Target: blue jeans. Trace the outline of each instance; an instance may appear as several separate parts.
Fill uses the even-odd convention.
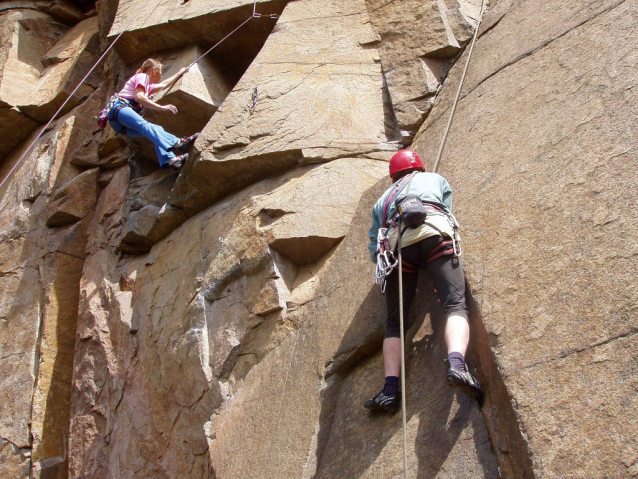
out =
[[[118,132],[122,132],[122,126],[126,128],[124,132],[128,137],[145,137],[153,143],[161,168],[169,168],[168,162],[176,155],[169,150],[174,144],[178,142],[179,138],[165,131],[161,126],[153,124],[147,121],[130,107],[126,107],[121,109],[117,115],[117,119],[111,119],[109,113],[109,121],[114,130]],[[114,108],[118,106],[119,102],[114,105]]]

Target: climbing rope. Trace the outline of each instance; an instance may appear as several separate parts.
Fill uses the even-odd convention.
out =
[[[447,138],[454,116],[456,108],[460,95],[473,51],[475,43],[476,42],[485,7],[485,0],[483,0],[482,3],[477,25],[473,37],[464,69],[452,108],[448,122],[446,127],[432,172],[437,172],[438,167]]]
[[[400,309],[399,319],[400,325],[400,336],[401,346],[400,350],[401,358],[401,386],[402,392],[401,397],[402,403],[401,407],[402,411],[403,447],[403,454],[404,468],[403,473],[404,479],[407,479],[408,462],[407,461],[407,430],[406,407],[406,398],[407,392],[405,382],[405,368],[404,321],[403,298],[403,283],[402,278],[403,270],[401,248],[401,234],[399,233],[397,249],[398,248],[399,299]],[[432,171],[436,172],[449,131],[460,94],[467,71],[477,37],[485,6],[485,0],[483,0],[476,28],[470,48],[467,59],[453,106],[434,166]],[[401,224],[399,221],[399,232],[401,231]],[[456,253],[456,244],[454,250]]]
[[[250,16],[238,26],[218,42],[214,46],[209,49],[188,65],[185,69],[186,71],[201,60],[205,56],[213,50],[247,23],[253,18],[271,18],[275,19],[280,16],[276,14],[261,14],[256,12],[256,0],[254,0],[253,11],[252,15]],[[178,77],[170,84],[166,90],[166,95],[177,81],[180,78]]]
[[[75,94],[80,87],[113,47],[122,35],[126,32],[133,21],[137,18],[150,2],[152,0],[147,0],[142,6],[132,17],[115,39],[111,43],[86,74],[71,93],[41,130],[6,176],[0,183],[0,189],[15,170],[22,162],[33,147]],[[186,67],[186,71],[214,49],[253,18],[278,18],[278,14],[261,14],[256,12],[256,6],[257,0],[254,0],[253,7],[253,11],[250,17],[249,17],[212,47]],[[178,78],[171,83],[167,89],[167,94],[178,79]],[[157,8],[161,2],[158,2],[153,11]]]
[[[60,113],[80,87],[115,44],[132,23],[140,14],[145,7],[149,4],[150,0],[147,0],[142,6],[125,26],[118,36],[114,39],[108,47],[78,84],[75,88],[50,119],[35,138],[0,184],[0,190],[5,182],[13,173],[43,134],[49,127],[54,120]]]
[[[404,466],[403,473],[404,479],[407,479],[408,462],[407,461],[407,430],[406,407],[406,396],[407,394],[405,376],[405,345],[404,318],[403,295],[403,284],[402,277],[403,273],[401,247],[401,220],[399,220],[398,255],[399,273],[399,298],[400,310],[399,321],[400,325],[401,361],[400,365],[401,369],[400,373],[401,383],[401,399],[403,442],[403,458]]]

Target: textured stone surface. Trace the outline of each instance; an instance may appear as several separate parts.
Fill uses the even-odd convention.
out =
[[[383,335],[383,298],[377,286],[370,283],[374,268],[367,255],[366,236],[371,205],[387,185],[384,181],[364,196],[347,235],[317,274],[313,299],[295,310],[298,324],[283,343],[250,371],[242,387],[212,418],[211,429],[216,432],[210,439],[211,454],[217,475],[224,477],[400,477],[402,473],[401,415],[373,414],[362,408],[363,401],[377,392],[383,380],[379,349]],[[408,348],[409,379],[408,412],[409,462],[410,474],[416,477],[498,477],[495,460],[476,403],[461,395],[457,397],[444,383],[444,367],[438,366],[442,353],[442,328],[431,329],[427,320]],[[425,294],[415,307],[416,330],[420,326],[425,312],[434,309],[431,295]],[[246,456],[231,453],[239,442],[252,453]],[[233,427],[240,419],[246,427]],[[374,356],[361,360],[375,351]]]
[[[169,88],[161,91],[153,99],[161,104],[173,104],[180,110],[177,115],[168,114],[152,110],[147,110],[146,119],[151,122],[160,124],[167,130],[179,137],[186,136],[201,131],[224,100],[233,86],[233,82],[227,78],[232,76],[221,71],[209,57],[204,57],[195,64]],[[180,69],[189,65],[206,52],[200,47],[191,47],[159,58],[164,66],[164,77],[170,77]]]
[[[456,214],[463,227],[470,285],[477,300],[505,384],[510,393],[527,440],[535,474],[545,477],[627,477],[635,473],[636,423],[632,410],[637,397],[630,375],[636,367],[635,358],[622,352],[635,341],[636,273],[634,255],[636,182],[632,164],[637,142],[633,124],[636,79],[632,64],[636,54],[636,2],[578,4],[578,13],[555,5],[558,15],[531,15],[538,3],[524,2],[503,7],[490,30],[479,40],[439,171],[460,188],[455,191]],[[434,158],[449,113],[444,96],[441,107],[433,111],[414,145],[424,158]],[[520,23],[530,22],[520,42],[503,42]],[[450,79],[458,83],[460,64]]]
[[[8,477],[15,477],[15,478],[28,477],[29,473],[29,464],[28,455],[6,440],[0,438],[0,464],[2,464],[2,473]]]
[[[466,57],[462,54],[445,82],[441,81],[473,32],[479,1],[392,2],[331,0],[258,3],[256,11],[284,13],[280,19],[253,19],[184,77],[161,102],[190,101],[173,119],[186,130],[209,121],[182,172],[158,169],[155,158],[110,130],[97,128],[94,117],[114,89],[149,55],[164,60],[168,73],[189,62],[251,15],[252,2],[152,2],[117,46],[122,56],[106,59],[102,85],[93,80],[0,188],[0,477],[49,479],[130,477],[255,478],[402,477],[401,415],[371,414],[360,405],[381,387],[384,307],[365,246],[371,204],[388,185],[386,161],[402,142],[409,142],[432,165]],[[454,210],[462,225],[473,341],[468,356],[486,389],[484,406],[444,386],[442,320],[428,280],[422,278],[407,334],[408,478],[632,477],[638,474],[635,409],[636,395],[635,178],[636,0],[576,3],[503,0],[489,4],[440,169],[454,188]],[[97,23],[79,17],[93,14],[90,2],[26,1],[0,5],[0,114],[19,132],[0,165],[0,177],[5,178],[35,135],[6,95],[18,96],[38,114],[51,107],[54,84],[72,84],[95,52]],[[100,3],[99,30],[113,37],[145,0]],[[18,91],[16,78],[47,84],[40,93]],[[258,94],[254,112],[249,111],[256,86]],[[432,103],[434,109],[414,136]]]
[[[63,477],[68,465],[66,460],[68,431],[70,416],[70,385],[72,380],[79,293],[79,283],[85,259],[61,253],[50,253],[44,259],[44,278],[46,300],[44,306],[40,344],[41,353],[39,358],[38,379],[33,397],[33,407],[30,430],[33,437],[32,461],[39,463],[38,469],[52,477]]]
[[[115,48],[120,56],[127,64],[136,63],[159,51],[190,46],[195,42],[211,48],[232,32],[253,14],[253,2],[242,0],[208,0],[193,2],[176,3],[153,0],[144,7],[146,0],[126,0],[120,4],[108,37],[110,41],[128,25]],[[259,51],[275,24],[275,20],[268,18],[252,19],[237,32],[215,48],[214,56],[225,64],[234,73],[236,82]],[[257,2],[257,12],[265,15],[281,13],[287,1]],[[143,7],[143,12],[135,16]]]
[[[42,68],[41,59],[46,53],[48,49],[53,47],[65,32],[67,27],[52,22],[50,17],[44,13],[27,10],[10,10],[2,15],[0,23],[0,42],[2,46],[0,54],[0,119],[4,138],[0,150],[0,158],[5,156],[39,124],[33,119],[23,115],[18,107],[29,93],[36,81]]]
[[[0,148],[0,157],[4,156],[29,134],[37,124],[47,122],[89,70],[97,56],[97,18],[93,17],[83,21],[65,32],[66,27],[55,22],[46,14],[24,10],[12,10],[3,15],[0,36],[3,40],[3,64],[0,70],[0,127],[9,134]],[[78,90],[65,108],[66,112],[92,93],[100,79],[97,69]]]
[[[405,140],[410,142],[432,106],[434,97],[463,45],[470,39],[479,17],[481,2],[476,0],[454,2],[441,0],[419,1],[404,1],[399,4],[377,0],[366,0],[372,23],[378,39],[376,43],[378,48],[397,124]]]
[[[50,202],[47,208],[47,226],[53,227],[65,225],[79,221],[92,211],[97,201],[98,186],[97,182],[98,178],[98,169],[91,169],[77,176],[56,190],[55,194],[51,196]]]
[[[387,132],[383,98],[383,81],[379,65],[375,61],[376,51],[361,46],[359,41],[373,36],[364,2],[319,2],[306,0],[288,5],[273,32],[254,62],[206,127],[195,144],[194,160],[190,160],[169,199],[170,203],[182,209],[190,216],[217,199],[258,179],[276,174],[304,163],[319,162],[355,154],[363,156],[386,158],[398,147],[388,141],[395,139],[393,131]],[[257,104],[252,114],[249,110],[255,86],[258,90]]]
[[[278,223],[286,223],[286,216],[264,224],[262,212],[289,207],[300,225],[312,221],[326,224],[326,234],[336,234],[329,221],[318,221],[318,213],[328,220],[335,214],[330,204],[313,209],[299,208],[318,194],[331,178],[352,177],[353,184],[333,184],[332,195],[341,202],[341,215],[335,220],[340,226],[340,238],[345,235],[362,190],[374,183],[385,171],[385,163],[372,160],[342,159],[325,165],[311,166],[279,178],[263,181],[198,215],[153,248],[148,256],[119,262],[115,255],[99,248],[89,257],[82,280],[76,389],[72,417],[71,476],[109,475],[117,462],[120,473],[175,475],[185,470],[205,477],[211,465],[206,436],[210,414],[221,404],[221,392],[239,388],[247,372],[287,337],[297,317],[287,311],[304,301],[313,282],[314,272],[322,263],[298,267],[267,247],[276,235],[304,233],[279,227]],[[263,307],[267,296],[276,294],[278,307]],[[165,460],[154,465],[148,463],[149,454],[160,454]],[[287,206],[291,192],[301,195],[297,203]],[[148,407],[139,409],[139,398],[144,397]],[[113,179],[106,190],[119,190]],[[158,356],[155,344],[162,344],[163,353]],[[163,434],[168,442],[156,440]]]
[[[0,325],[1,411],[0,441],[2,445],[1,477],[66,478],[71,388],[79,287],[79,279],[82,273],[90,212],[97,197],[97,169],[85,172],[70,162],[91,141],[94,128],[89,127],[88,111],[93,112],[95,96],[87,102],[53,124],[18,166],[17,162],[28,145],[22,144],[5,158],[7,168],[17,166],[2,188],[3,194],[0,206],[0,223],[2,227],[0,246],[2,309]],[[50,228],[46,226],[47,218],[56,216],[46,205],[60,211],[73,212],[75,225]],[[35,132],[26,141],[35,140]],[[52,226],[67,223],[53,221]]]

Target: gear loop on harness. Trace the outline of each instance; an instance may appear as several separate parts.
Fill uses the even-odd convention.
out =
[[[388,234],[388,228],[380,228],[377,235],[377,259],[375,275],[375,282],[381,287],[382,293],[385,293],[386,281],[386,277],[398,266],[398,260],[391,249]]]

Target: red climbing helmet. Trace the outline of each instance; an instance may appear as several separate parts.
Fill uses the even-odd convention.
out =
[[[421,158],[417,154],[410,150],[405,149],[398,152],[391,158],[389,166],[390,176],[392,176],[401,171],[409,169],[418,168],[422,171],[426,171]]]

